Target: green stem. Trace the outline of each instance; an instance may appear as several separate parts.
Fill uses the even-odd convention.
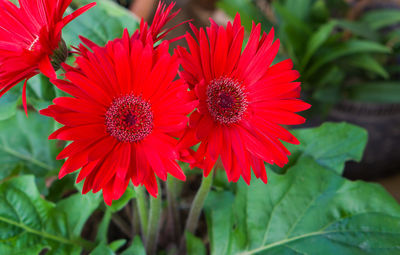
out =
[[[146,237],[147,235],[147,228],[146,230],[148,223],[148,210],[146,198],[145,188],[141,186],[137,187],[135,187],[136,197],[137,208],[138,208],[140,224],[143,237]]]
[[[211,188],[213,180],[213,170],[209,175],[208,177],[203,176],[201,185],[198,191],[192,204],[186,224],[185,230],[185,234],[187,232],[194,234],[195,231],[197,227],[198,223],[204,204],[205,201]]]
[[[131,201],[132,205],[131,207],[131,211],[132,235],[134,238],[136,235],[140,235],[140,221],[138,215],[138,208],[136,203],[134,202],[136,201]]]
[[[108,230],[112,216],[112,211],[110,207],[108,206],[107,206],[103,217],[101,221],[97,232],[96,241],[99,242],[106,242],[107,244],[107,236]]]
[[[162,199],[160,194],[158,198],[151,197],[150,200],[150,206],[149,219],[147,231],[146,243],[145,248],[146,246],[146,251],[148,255],[152,255],[155,254],[156,250],[158,235],[159,229],[159,225],[162,208]]]
[[[176,181],[174,178],[170,177],[167,180],[166,184],[168,211],[169,217],[168,226],[173,235],[174,239],[174,240],[179,241],[180,233],[180,229],[179,213],[177,208],[176,193]]]

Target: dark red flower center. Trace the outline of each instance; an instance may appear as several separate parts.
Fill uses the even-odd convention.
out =
[[[152,132],[153,126],[153,115],[150,104],[139,96],[127,95],[115,99],[107,111],[105,116],[107,131],[110,135],[122,142],[137,142],[142,140]]]
[[[234,80],[230,78],[223,77],[218,79],[212,80],[207,89],[207,103],[208,109],[213,118],[217,121],[222,124],[232,124],[240,121],[243,115],[247,109],[248,103],[246,94],[238,81]]]

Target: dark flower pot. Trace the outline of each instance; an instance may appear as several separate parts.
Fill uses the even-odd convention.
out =
[[[360,179],[369,180],[384,177],[400,171],[400,104],[383,104],[361,103],[346,101],[343,102],[334,107],[328,117],[329,121],[345,121],[363,127],[368,131],[369,137],[366,149],[362,161],[359,163],[351,162],[347,163],[344,174],[347,177],[351,179]]]

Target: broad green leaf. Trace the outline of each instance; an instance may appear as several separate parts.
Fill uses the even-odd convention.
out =
[[[400,254],[400,206],[380,185],[365,183],[360,181],[356,182],[349,181],[318,164],[312,157],[304,156],[284,175],[280,175],[268,170],[269,183],[265,184],[256,179],[249,187],[241,181],[238,185],[238,190],[234,201],[230,202],[220,193],[212,192],[210,198],[214,200],[212,204],[217,207],[206,210],[210,235],[211,247],[225,247],[217,251],[213,249],[211,254],[225,255],[236,254],[246,255],[255,254],[259,255],[290,254],[323,254],[327,255],[344,254]],[[225,233],[224,238],[214,233]],[[225,206],[218,206],[222,202]],[[238,233],[245,233],[243,237]]]
[[[38,177],[42,177],[50,175],[55,175],[61,163],[54,160],[60,149],[55,141],[49,141],[48,136],[53,131],[54,121],[33,111],[29,111],[29,116],[28,118],[22,110],[18,110],[15,116],[6,120],[0,122],[0,179],[7,177],[11,172],[22,173],[31,173]]]
[[[123,255],[146,255],[146,252],[142,242],[139,236],[136,236],[133,240],[133,242],[130,247],[120,254]]]
[[[205,246],[202,240],[196,237],[190,233],[187,233],[186,236],[186,240],[187,254],[190,255],[205,255],[207,254]]]
[[[389,74],[385,69],[375,58],[370,55],[366,54],[361,54],[357,55],[351,56],[343,60],[347,63],[346,64],[372,72],[377,74],[381,76],[382,78],[387,79],[389,78]]]
[[[327,122],[316,128],[300,129],[294,130],[293,133],[298,139],[300,141],[300,145],[288,145],[288,149],[292,152],[293,156],[291,159],[295,159],[297,157],[311,157],[320,165],[339,174],[342,174],[345,162],[351,160],[360,161],[367,142],[368,136],[367,131],[357,126],[342,122],[343,123],[331,123]],[[295,164],[297,162],[290,162],[289,165]]]
[[[108,41],[122,36],[123,31],[126,27],[131,34],[138,28],[138,20],[131,12],[111,1],[107,0],[103,0],[101,1],[96,1],[97,5],[66,26],[63,31],[63,37],[67,44],[68,45],[78,45],[80,41],[78,36],[82,36],[87,38],[100,45],[105,45]],[[73,2],[81,5],[93,2],[89,0],[76,0]]]
[[[0,121],[6,120],[7,119],[15,115],[17,110],[17,106],[20,96],[14,95],[16,94],[7,93],[1,97],[0,100]]]
[[[132,187],[128,186],[128,187],[120,199],[116,201],[114,201],[111,207],[112,212],[114,213],[119,211],[125,207],[131,200],[131,199],[135,198],[136,195],[134,190]]]
[[[400,103],[400,85],[398,81],[389,81],[385,82],[372,82],[366,83],[350,86],[346,89],[346,94],[348,98],[355,101],[375,103]]]
[[[400,23],[400,10],[394,9],[380,9],[376,10],[372,10],[367,12],[363,15],[362,20],[370,25],[373,29],[377,30],[386,27]]]
[[[68,227],[70,231],[73,236],[80,236],[85,223],[92,214],[99,206],[99,205],[102,200],[102,198],[97,194],[88,193],[87,195],[83,195],[79,193],[71,196],[59,202],[56,207],[61,211],[62,211],[68,215]],[[85,210],[82,209],[85,208]]]
[[[231,204],[233,203],[234,199],[234,195],[229,192],[219,192],[210,194],[206,201],[205,208],[207,218],[207,222],[209,233],[209,239],[214,241],[211,244],[211,254],[226,254],[229,248],[231,237],[226,231],[230,228],[231,223],[229,219],[232,212]]]
[[[307,72],[307,76],[310,76],[316,73],[320,68],[326,64],[343,57],[355,54],[364,53],[389,53],[392,51],[388,47],[371,41],[361,40],[357,40],[353,39],[346,42],[342,43],[336,47],[329,50],[324,54],[320,56],[308,70]]]
[[[302,61],[302,66],[306,66],[309,61],[316,51],[324,44],[331,34],[337,22],[334,20],[331,21],[323,25],[313,34],[308,42],[306,52]]]
[[[50,250],[45,254],[63,254],[67,255],[72,254],[80,254],[82,247],[91,248],[91,243],[83,240],[74,233],[77,228],[81,228],[70,216],[67,211],[65,211],[54,204],[42,199],[40,194],[36,187],[34,177],[32,176],[22,176],[17,178],[13,178],[0,184],[0,251],[6,251],[13,248],[13,254],[37,254],[37,252],[45,248]],[[84,217],[90,209],[83,205],[73,218],[78,218],[80,214]],[[1,253],[5,255],[10,253]],[[84,222],[78,223],[83,224]]]

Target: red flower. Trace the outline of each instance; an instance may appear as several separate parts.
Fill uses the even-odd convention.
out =
[[[201,143],[198,149],[193,155],[196,162],[191,166],[198,166],[204,169],[205,177],[209,173],[220,156],[229,180],[236,182],[242,176],[246,183],[250,183],[252,167],[256,177],[262,179],[266,184],[267,178],[263,161],[283,167],[288,161],[287,157],[290,153],[279,140],[298,145],[298,140],[284,128],[280,125],[294,125],[303,123],[306,119],[294,113],[308,109],[310,105],[298,99],[300,95],[300,82],[292,82],[299,77],[299,73],[292,69],[293,65],[291,60],[286,60],[271,66],[279,48],[279,40],[273,42],[274,36],[273,29],[269,34],[263,33],[260,39],[261,25],[253,26],[249,40],[246,47],[242,53],[242,45],[244,37],[244,30],[238,14],[233,23],[228,23],[226,29],[212,21],[210,28],[198,30],[192,26],[196,40],[187,32],[186,39],[191,53],[182,47],[177,50],[184,70],[181,75],[195,92],[199,102],[198,109],[190,116],[189,127],[179,144],[180,148],[186,149],[196,144]],[[190,156],[186,154],[183,158]]]
[[[91,43],[88,49],[80,45],[81,56],[76,59],[77,68],[65,65],[67,81],[59,80],[53,81],[58,88],[73,96],[73,98],[63,97],[54,100],[54,104],[40,113],[52,117],[65,126],[53,133],[49,138],[74,141],[59,154],[57,159],[68,158],[59,173],[60,178],[82,167],[76,182],[85,179],[83,190],[84,194],[91,190],[96,192],[102,189],[105,202],[109,205],[123,194],[130,180],[136,185],[144,184],[151,195],[157,196],[158,190],[155,175],[165,181],[168,173],[181,180],[185,180],[185,175],[177,163],[178,154],[175,148],[177,141],[173,135],[182,131],[187,125],[188,115],[194,108],[196,103],[182,80],[173,81],[177,74],[179,64],[176,56],[171,56],[168,52],[169,42],[163,42],[154,50],[152,44],[143,44],[141,40],[132,38],[125,29],[123,37],[109,42],[104,48]]]
[[[61,37],[61,32],[62,28],[75,18],[96,4],[94,3],[90,4],[83,7],[68,16],[63,17],[65,11],[72,0],[19,0],[20,8],[7,0],[0,0],[0,88],[0,97],[19,82],[25,80],[23,91],[23,103],[26,111],[26,86],[27,80],[41,71],[45,75],[52,78],[56,78],[55,67],[59,66],[61,61],[65,60],[67,52],[66,46]],[[55,52],[59,47],[61,52]],[[59,61],[59,57],[64,59]]]
[[[133,34],[133,38],[142,40],[143,43],[149,42],[155,43],[163,39],[167,36],[169,32],[183,24],[189,22],[187,21],[183,22],[167,30],[162,32],[162,31],[167,24],[179,14],[180,8],[178,11],[171,13],[172,10],[175,6],[175,2],[172,2],[168,7],[160,1],[155,14],[151,25],[149,26],[147,22],[146,23],[142,17],[140,24],[140,28]],[[181,36],[167,41],[172,42],[178,40],[185,36]]]

